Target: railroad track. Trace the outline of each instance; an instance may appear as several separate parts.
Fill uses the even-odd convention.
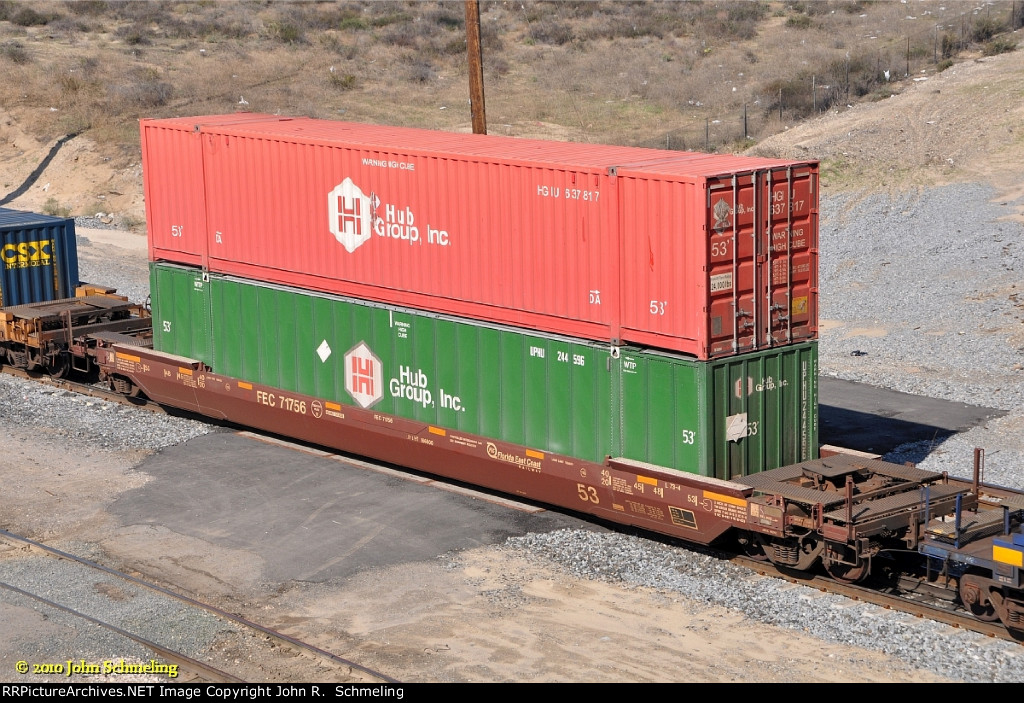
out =
[[[209,613],[242,629],[270,639],[278,646],[291,651],[299,651],[315,657],[336,670],[340,679],[363,684],[401,683],[387,675],[337,655],[324,649],[210,604],[202,602],[156,584],[0,528],[0,539],[14,546],[39,551],[49,557],[69,561],[91,572],[105,574],[128,584],[144,588],[164,598],[170,598],[187,606]],[[93,616],[44,596],[5,582],[0,582],[0,588],[33,600],[48,608],[57,610],[126,638],[150,651],[163,661],[180,666],[179,676],[171,680],[177,683],[191,680],[218,683],[245,682],[242,678],[178,650],[171,646],[154,641],[138,633],[130,632],[110,622]],[[186,672],[189,678],[181,677],[180,672]]]
[[[176,683],[207,682],[214,683],[242,683],[244,680],[180,652],[166,647],[116,626],[44,597],[1,581],[0,587],[10,592],[23,596],[51,609],[63,612],[135,642],[161,658],[163,663],[169,663],[179,667],[173,678]],[[71,675],[62,669],[55,672],[52,665],[44,665],[49,669],[48,673],[56,673],[62,676]]]
[[[823,575],[794,574],[780,569],[769,563],[744,556],[729,557],[732,563],[746,567],[761,575],[783,580],[815,589],[823,593],[835,594],[890,610],[929,619],[956,628],[1011,642],[1024,643],[1012,637],[1001,623],[980,621],[954,603],[952,593],[946,589],[905,577],[899,583],[899,593],[890,593],[866,586],[839,582]]]
[[[126,405],[158,413],[167,414],[167,409],[143,397],[135,398],[129,398],[124,395],[95,384],[66,378],[55,378],[40,372],[32,372],[5,364],[0,364],[0,372],[14,377],[32,381],[55,388],[104,400],[110,402]],[[194,417],[208,423],[210,418],[203,418],[198,415]]]

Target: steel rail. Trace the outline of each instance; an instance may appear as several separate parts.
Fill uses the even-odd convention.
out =
[[[218,683],[244,683],[246,681],[182,653],[165,647],[148,639],[127,631],[114,625],[43,597],[6,583],[0,581],[0,587],[44,604],[50,607],[72,615],[122,636],[144,646],[173,663],[183,666],[198,673],[208,680]]]
[[[1012,636],[1001,622],[990,622],[979,620],[965,611],[948,606],[944,607],[915,600],[911,597],[888,593],[862,585],[843,583],[821,574],[803,574],[797,577],[792,572],[781,569],[768,562],[761,561],[741,555],[727,558],[730,562],[743,566],[763,576],[806,586],[824,593],[839,595],[886,609],[928,619],[955,628],[977,633],[993,638],[1024,645],[1021,641]]]
[[[88,567],[114,576],[128,582],[136,584],[206,611],[247,628],[257,631],[280,642],[309,652],[329,660],[334,663],[346,666],[387,683],[397,684],[401,682],[386,675],[328,651],[247,619],[235,613],[231,613],[216,606],[199,601],[185,595],[92,561],[49,546],[0,528],[0,535],[7,539],[37,548],[53,556],[70,560]]]

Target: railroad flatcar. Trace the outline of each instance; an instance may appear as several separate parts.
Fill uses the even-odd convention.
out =
[[[79,281],[76,234],[74,220],[30,212],[0,208],[0,307],[30,304],[73,297]]]
[[[984,621],[1000,621],[1018,639],[1024,640],[1024,495],[1006,493],[998,496],[987,509],[971,509],[974,505],[960,498],[951,514],[938,514],[926,524],[919,551],[925,559],[924,568],[926,575],[933,580],[945,579],[956,584],[960,603],[976,617]],[[983,492],[984,488],[978,485],[976,472],[973,494]]]
[[[94,359],[90,352],[99,339],[116,340],[131,344],[149,344],[152,326],[148,309],[117,293],[114,289],[85,284],[75,289],[75,297],[31,303],[0,308],[0,362],[29,371],[41,371],[58,378],[65,377],[75,370],[89,375],[95,370]]]
[[[151,259],[198,266],[210,271],[602,342],[663,349],[705,360],[812,340],[817,337],[818,163],[521,139],[243,113],[141,121],[144,183]]]

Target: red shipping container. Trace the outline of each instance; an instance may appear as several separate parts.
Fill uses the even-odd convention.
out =
[[[520,139],[270,116],[235,115],[143,121],[144,178],[152,259],[202,265],[213,271],[591,339],[664,348],[705,359],[813,339],[817,332],[818,163]]]

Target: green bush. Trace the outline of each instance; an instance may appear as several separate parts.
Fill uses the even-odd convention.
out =
[[[339,90],[347,91],[355,88],[357,84],[357,80],[355,76],[351,74],[345,74],[335,71],[331,71],[329,74],[329,82],[332,87]]]
[[[1016,50],[1016,42],[1009,39],[1002,38],[998,38],[986,43],[983,47],[983,54],[986,56],[992,56],[1004,53],[1012,52]]]
[[[986,42],[998,34],[1008,31],[1006,23],[1001,20],[986,16],[976,18],[971,28],[971,37],[973,41],[980,43]]]
[[[793,15],[787,18],[785,26],[796,29],[809,29],[812,24],[812,19],[808,15],[801,14],[797,15]]]
[[[43,213],[51,216],[62,217],[69,217],[71,213],[70,208],[59,203],[54,197],[49,197],[42,207]]]

